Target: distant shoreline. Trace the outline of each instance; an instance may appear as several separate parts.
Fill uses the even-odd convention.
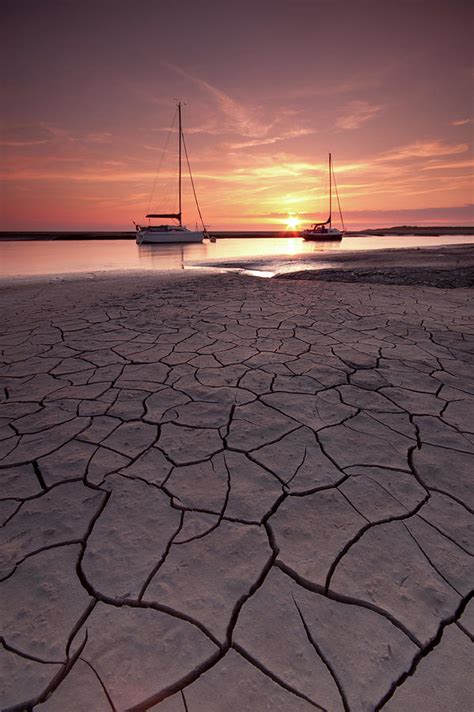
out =
[[[30,241],[81,240],[134,240],[136,231],[0,231],[0,241]],[[396,226],[384,228],[372,228],[346,232],[347,237],[358,236],[469,236],[474,235],[474,226]],[[242,238],[288,238],[301,236],[299,231],[218,231],[210,230],[209,234],[219,239]]]

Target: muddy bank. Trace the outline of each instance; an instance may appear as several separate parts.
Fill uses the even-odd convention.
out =
[[[444,247],[389,250],[380,250],[371,252],[345,253],[332,256],[331,262],[332,268],[321,268],[311,269],[311,265],[301,270],[295,270],[276,274],[276,278],[294,280],[315,280],[322,281],[434,287],[446,289],[474,287],[474,246],[470,245]]]
[[[296,280],[316,280],[321,281],[392,285],[401,285],[431,287],[447,289],[474,287],[474,266],[465,268],[453,268],[444,270],[432,268],[405,268],[340,270],[336,269],[320,270],[307,270],[276,275],[277,279]]]

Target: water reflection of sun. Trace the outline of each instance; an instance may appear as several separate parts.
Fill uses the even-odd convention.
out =
[[[300,224],[300,221],[298,217],[291,215],[289,215],[286,220],[286,223],[287,229],[292,230],[297,229]]]

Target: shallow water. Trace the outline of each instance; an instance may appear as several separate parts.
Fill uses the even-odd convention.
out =
[[[335,251],[430,246],[474,243],[474,236],[456,236],[424,237],[419,236],[345,237],[342,241],[320,243],[306,242],[301,238],[236,238],[220,239],[215,243],[205,242],[201,244],[179,245],[138,245],[132,240],[66,240],[44,241],[0,241],[0,276],[5,277],[81,273],[101,271],[180,270],[202,262],[238,260],[265,257],[268,264],[265,268],[270,276],[274,271],[272,257],[286,257],[285,262],[298,263],[298,269],[304,268],[304,255]],[[312,270],[318,266],[312,261]]]

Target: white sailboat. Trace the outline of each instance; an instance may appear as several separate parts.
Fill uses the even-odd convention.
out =
[[[344,234],[344,225],[335,179],[332,163],[332,156],[329,152],[328,168],[329,172],[329,218],[324,222],[316,223],[310,228],[301,231],[301,235],[305,240],[310,241],[341,240]],[[338,203],[341,222],[342,226],[342,230],[332,227],[332,192],[333,178]]]
[[[186,148],[182,126],[181,103],[177,102],[178,116],[178,192],[179,200],[177,213],[147,213],[148,224],[144,226],[136,224],[136,244],[150,243],[158,244],[181,243],[198,243],[203,241],[204,237],[208,237],[203,223],[203,230],[189,230],[182,222],[182,148],[184,147],[191,183],[198,211],[202,223],[202,217],[197,198]],[[167,224],[151,224],[152,219],[162,219],[175,220],[177,223]]]

